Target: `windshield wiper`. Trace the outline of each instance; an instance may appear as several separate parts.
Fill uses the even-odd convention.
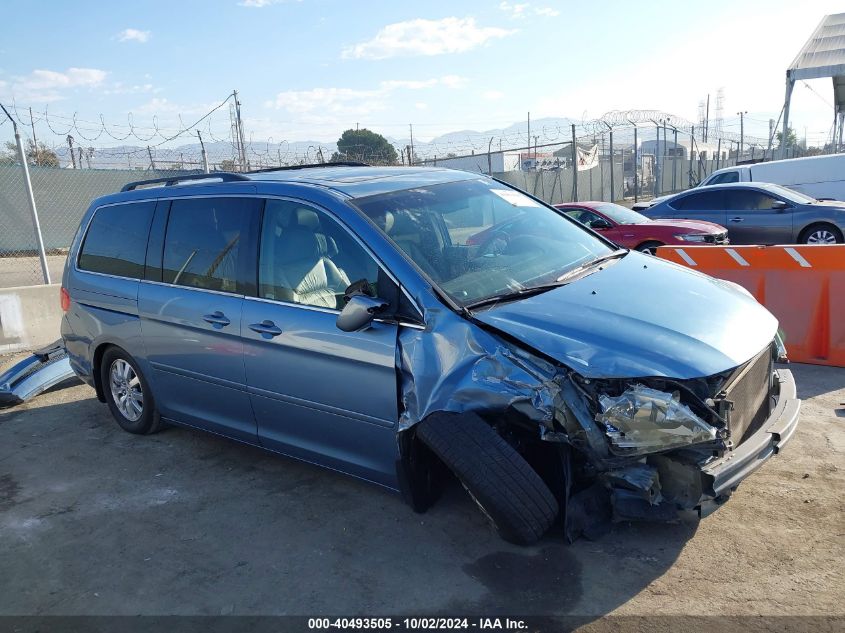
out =
[[[556,283],[570,281],[575,277],[610,260],[621,258],[629,252],[628,249],[617,249],[617,250],[589,261],[565,273],[556,279]]]
[[[606,261],[619,258],[628,253],[628,249],[619,249],[608,254],[596,258],[571,270],[557,278],[555,282],[521,288],[517,290],[490,296],[464,306],[465,309],[470,310],[503,302],[516,300],[535,295],[563,286],[572,281],[574,277],[578,276]]]

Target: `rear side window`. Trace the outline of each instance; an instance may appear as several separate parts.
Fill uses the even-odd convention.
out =
[[[736,171],[730,171],[717,176],[707,183],[709,185],[721,184],[726,183],[734,183],[739,181],[739,173]]]
[[[723,209],[723,196],[721,191],[707,192],[695,193],[676,200],[670,203],[673,208],[686,211],[694,211],[699,210],[703,211],[710,210],[719,210]]]
[[[95,213],[83,243],[78,260],[78,268],[87,271],[137,279],[143,278],[145,257],[150,227],[155,207],[155,201],[124,204],[99,208]]]
[[[244,292],[239,281],[239,270],[244,270],[245,262],[241,261],[250,249],[247,243],[250,225],[261,204],[259,200],[244,198],[197,198],[172,201],[165,237],[162,281],[178,285],[227,292]]]

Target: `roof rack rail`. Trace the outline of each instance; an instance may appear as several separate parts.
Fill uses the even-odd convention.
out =
[[[335,162],[331,162],[311,164],[293,165],[258,169],[245,172],[248,173],[259,173],[312,168],[346,166],[355,167],[367,167],[372,166],[366,163],[353,161],[339,161]]]
[[[200,180],[218,179],[223,182],[238,181],[245,181],[250,180],[247,176],[238,173],[224,172],[216,172],[214,173],[192,174],[173,177],[174,176],[153,179],[143,180],[128,183],[121,188],[121,192],[132,191],[144,186],[161,184],[163,186],[173,186],[185,181]]]

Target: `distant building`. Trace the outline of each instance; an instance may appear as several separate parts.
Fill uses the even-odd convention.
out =
[[[489,163],[487,152],[463,156],[426,159],[423,164],[427,166],[435,166],[487,174],[489,169],[492,173],[500,173],[510,171],[519,171],[522,167],[521,159],[523,155],[516,151],[498,151],[489,154]]]

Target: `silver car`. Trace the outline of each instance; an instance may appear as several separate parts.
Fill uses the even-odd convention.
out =
[[[821,201],[779,185],[764,183],[727,183],[693,189],[665,199],[640,212],[651,218],[680,218],[713,222],[727,227],[731,244],[829,244],[842,243],[845,229],[845,201]]]

